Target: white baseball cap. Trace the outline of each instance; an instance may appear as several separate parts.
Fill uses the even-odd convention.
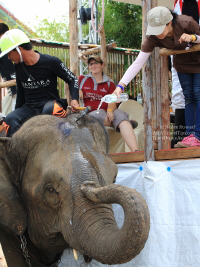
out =
[[[164,30],[167,24],[171,21],[172,21],[173,17],[169,9],[165,7],[159,6],[157,6],[149,11],[147,15],[147,19],[148,23],[146,35],[161,35]]]

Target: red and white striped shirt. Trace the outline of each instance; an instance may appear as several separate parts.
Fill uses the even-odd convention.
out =
[[[181,15],[183,10],[184,2],[184,0],[175,0],[174,3],[174,12],[175,12],[179,15]],[[196,0],[198,8],[199,22],[200,25],[200,0]]]

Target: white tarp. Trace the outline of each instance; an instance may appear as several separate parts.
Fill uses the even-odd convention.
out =
[[[118,170],[119,170],[116,183],[135,189],[143,195],[149,207],[151,223],[149,237],[145,246],[141,253],[132,261],[125,264],[117,265],[112,265],[115,267],[119,266],[122,267],[200,267],[200,173],[200,159],[195,160],[172,161],[160,162],[150,162],[127,164],[118,164]],[[110,265],[104,265],[99,263],[94,260],[89,264],[84,263],[83,257],[79,253],[79,257],[78,261],[74,260],[72,252],[66,250],[58,267],[64,267],[68,266],[73,267],[84,266],[93,267],[106,267]],[[123,211],[119,205],[114,205],[114,209],[118,224],[122,226],[123,220]]]

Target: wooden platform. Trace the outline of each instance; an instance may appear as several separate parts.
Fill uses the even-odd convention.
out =
[[[171,160],[169,161],[176,160],[184,160],[189,159],[200,158],[200,148],[194,147],[196,148],[181,148],[173,149],[159,150],[155,150],[155,161],[160,161]],[[144,160],[144,151],[140,151],[136,152],[120,153],[113,154],[109,154],[109,157],[116,163],[124,163],[143,162]]]

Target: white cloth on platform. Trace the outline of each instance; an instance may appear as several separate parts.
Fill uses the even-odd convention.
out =
[[[195,160],[169,161],[161,162],[153,161],[137,163],[123,164],[118,164],[118,174],[116,180],[116,184],[123,185],[135,189],[142,194],[148,205],[150,216],[150,231],[148,239],[143,250],[131,261],[127,263],[119,265],[111,265],[115,267],[200,267],[200,195],[199,191],[200,185],[200,159]],[[94,260],[87,265],[84,261],[83,257],[79,252],[79,259],[75,261],[71,250],[66,250],[58,267],[109,267],[110,265],[102,264]],[[116,219],[119,227],[123,224],[123,220],[124,214],[121,206],[114,204],[113,207]]]

